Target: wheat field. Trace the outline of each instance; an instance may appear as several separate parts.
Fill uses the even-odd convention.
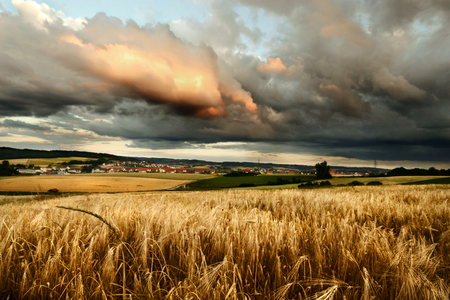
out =
[[[118,194],[100,194],[65,197],[22,204],[12,203],[0,206],[0,299],[368,299],[448,299],[450,295],[450,187],[443,185],[418,186],[361,187],[307,190],[255,191],[161,192]],[[96,215],[65,209],[56,206],[77,208]],[[114,233],[100,218],[108,221],[119,237]]]

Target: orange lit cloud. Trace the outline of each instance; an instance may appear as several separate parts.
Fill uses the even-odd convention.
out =
[[[200,47],[184,44],[164,27],[155,28],[150,31],[145,31],[134,23],[116,27],[114,34],[109,36],[107,42],[90,42],[98,33],[97,23],[87,25],[86,35],[63,34],[59,39],[84,60],[83,70],[108,83],[111,93],[120,88],[127,91],[126,96],[132,98],[141,98],[150,103],[165,103],[185,108],[193,114],[202,117],[218,116],[226,114],[226,105],[223,96],[231,99],[232,103],[243,105],[247,111],[254,113],[257,108],[249,92],[244,91],[240,85],[232,76],[229,71],[219,70],[218,59],[212,49],[206,46]]]
[[[260,62],[257,67],[257,70],[262,73],[268,74],[281,73],[285,73],[287,69],[285,65],[283,63],[280,58],[272,58],[268,57],[267,59],[267,63],[262,63]]]

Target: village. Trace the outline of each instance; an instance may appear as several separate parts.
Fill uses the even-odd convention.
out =
[[[29,168],[25,169],[17,169],[18,173],[33,175],[65,175],[85,173],[117,173],[121,172],[128,173],[138,172],[143,173],[181,173],[204,174],[224,174],[232,172],[252,173],[272,175],[310,175],[315,174],[314,170],[271,169],[259,168],[224,168],[220,166],[204,166],[200,167],[190,166],[176,166],[165,164],[160,164],[150,163],[146,161],[135,162],[131,161],[108,161],[99,166],[70,166],[66,165]],[[368,176],[370,172],[349,172],[335,171],[331,170],[330,173],[333,176]]]

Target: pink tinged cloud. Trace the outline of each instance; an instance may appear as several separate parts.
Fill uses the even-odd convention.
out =
[[[243,90],[238,82],[230,74],[220,77],[218,71],[217,56],[209,47],[199,47],[184,44],[169,31],[157,27],[143,34],[143,29],[133,24],[128,24],[124,27],[120,25],[117,29],[117,39],[103,44],[85,42],[73,36],[62,36],[63,41],[79,46],[83,57],[89,61],[87,71],[99,78],[122,86],[150,102],[169,103],[178,105],[195,107],[196,115],[207,117],[209,116],[224,115],[226,111],[222,95],[231,98],[233,102],[241,104],[250,112],[255,112],[256,107],[249,93]]]
[[[49,56],[55,58],[55,62],[85,77],[85,83],[78,83],[85,88],[91,87],[95,92],[106,92],[114,96],[141,99],[151,103],[176,106],[187,113],[202,117],[226,115],[229,101],[224,101],[224,97],[231,100],[231,104],[243,105],[248,112],[255,113],[257,108],[249,92],[243,90],[241,85],[233,78],[232,71],[221,67],[220,60],[212,49],[204,45],[197,46],[184,43],[173,34],[167,26],[161,25],[141,27],[131,21],[124,25],[119,19],[100,14],[86,21],[78,29],[57,20],[65,21],[62,13],[56,13],[45,4],[39,5],[32,1],[14,0],[22,20],[32,24],[37,28],[43,29],[42,34],[53,35],[55,45],[51,45],[45,50]],[[59,28],[60,24],[64,24],[64,28]]]
[[[280,58],[272,58],[268,57],[267,59],[267,63],[265,63],[259,62],[257,68],[258,71],[265,74],[270,74],[285,73],[287,70],[286,66],[283,63]]]

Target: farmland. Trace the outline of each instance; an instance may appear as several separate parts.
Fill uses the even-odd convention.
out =
[[[0,206],[0,299],[23,299],[111,299],[305,299],[447,299],[450,295],[450,205],[450,187],[446,185],[415,186],[349,187],[311,190],[241,191],[163,192],[79,195],[40,201],[17,196],[17,202]],[[101,220],[91,215],[61,208],[56,206],[72,207],[94,213],[108,221],[117,232],[120,241]],[[126,255],[125,246],[132,255]]]
[[[271,183],[275,184],[281,180],[281,182],[287,181],[288,182],[292,182],[294,179],[298,182],[304,182],[314,180],[316,176],[306,175],[260,175],[258,176],[248,176],[228,177],[224,176],[216,177],[210,179],[198,181],[192,183],[188,185],[188,189],[198,190],[219,189],[239,187],[239,186],[245,184],[253,184],[257,186],[269,185]]]
[[[123,177],[146,178],[156,178],[161,179],[180,180],[184,180],[193,181],[213,178],[216,176],[205,174],[181,173],[161,173],[157,172],[155,173],[133,172],[126,173],[119,172],[117,173],[83,173],[75,176],[101,177]]]
[[[421,180],[405,183],[403,183],[409,185],[413,185],[432,184],[450,184],[450,177],[438,177],[440,178],[436,178]]]
[[[12,164],[33,164],[36,166],[45,167],[49,165],[56,164],[54,165],[59,164],[64,162],[68,162],[73,160],[84,161],[92,160],[92,158],[80,157],[61,157],[57,158],[34,158],[8,159],[11,165]]]
[[[160,190],[167,189],[191,182],[193,180],[185,179],[180,180],[172,179],[149,178],[134,176],[91,176],[69,175],[56,175],[52,176],[18,176],[6,178],[0,180],[0,191],[29,192],[34,192],[38,193],[47,191],[55,188],[60,192],[115,192],[138,191]]]
[[[328,180],[333,186],[346,185],[355,180],[366,184],[372,181],[380,181],[384,185],[392,185],[415,184],[446,184],[450,183],[449,177],[435,176],[393,176],[391,177],[348,177],[328,179]],[[287,185],[264,186],[250,187],[238,188],[241,189],[258,189],[262,190],[277,189],[294,189],[298,187],[298,184],[285,184]],[[318,180],[319,183],[325,180]]]

